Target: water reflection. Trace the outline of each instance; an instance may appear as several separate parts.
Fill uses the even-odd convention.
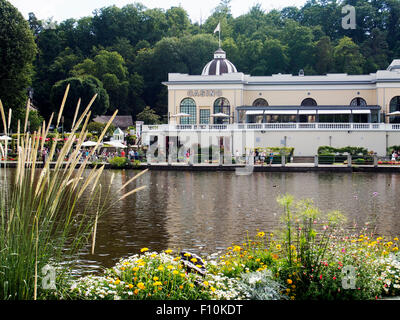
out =
[[[377,233],[394,236],[400,234],[400,224],[399,219],[400,201],[399,196],[400,174],[334,173],[319,172],[307,173],[275,173],[261,172],[248,176],[236,176],[234,172],[150,171],[138,179],[123,192],[128,192],[136,187],[147,184],[148,188],[118,202],[100,220],[98,226],[95,255],[90,255],[90,244],[80,256],[78,263],[82,272],[87,272],[111,266],[121,258],[137,253],[144,247],[159,251],[167,249],[188,249],[201,254],[212,253],[244,240],[247,231],[253,235],[257,229],[269,232],[275,230],[279,223],[282,210],[276,200],[279,195],[290,193],[298,199],[311,198],[322,211],[339,210],[348,217],[350,228],[355,224],[359,226],[369,223],[370,228],[376,228]],[[120,195],[116,192],[126,182],[135,175],[137,171],[116,171],[106,170],[102,178],[102,184],[106,186],[112,174],[115,175],[111,189],[111,198],[117,199]]]

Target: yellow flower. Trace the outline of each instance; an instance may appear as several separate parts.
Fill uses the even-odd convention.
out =
[[[265,233],[263,232],[259,232],[257,235],[258,237],[263,238],[265,235]]]
[[[135,289],[134,292],[135,295],[138,295],[139,291],[138,289]]]
[[[154,258],[158,255],[154,253],[150,256],[153,258]]]
[[[128,261],[127,261],[122,264],[126,266],[130,264],[130,262]]]
[[[140,269],[138,267],[134,267],[133,269],[132,267],[132,271],[136,272],[137,271]]]
[[[120,280],[118,279],[113,283],[116,285],[118,285],[120,282]]]
[[[231,251],[237,252],[241,252],[239,251],[243,249],[239,246],[234,246],[233,250]]]
[[[141,282],[142,283],[138,283],[138,285],[137,285],[139,289],[143,289],[141,290],[145,289],[145,285]]]
[[[184,256],[189,257],[192,255],[189,253],[185,253]]]
[[[192,289],[194,287],[193,283],[190,283],[189,285]]]
[[[150,249],[146,248],[142,248],[141,251],[142,253],[147,251]]]
[[[173,273],[175,275],[179,274],[180,273],[176,270],[174,270]]]
[[[297,248],[293,245],[291,245],[290,248],[291,250],[295,250]]]
[[[387,242],[386,245],[390,247],[391,246],[393,245],[393,242]]]
[[[183,289],[183,286],[181,285],[180,284],[179,289]]]
[[[382,237],[378,237],[376,240],[379,241],[384,239]]]
[[[392,247],[392,251],[398,251],[399,250],[398,247],[394,247],[393,249]]]
[[[185,274],[183,273],[180,274],[181,277],[185,277]]]
[[[130,284],[128,285],[129,289],[132,289],[134,287],[132,286],[134,285]]]
[[[153,286],[161,286],[162,284],[162,282],[158,281],[157,281],[153,283]]]
[[[387,251],[383,251],[382,253],[383,255],[387,255],[389,253]]]
[[[396,241],[400,240],[396,237],[392,240]]]
[[[164,270],[164,268],[161,264],[157,269],[157,270],[162,271]]]
[[[216,289],[215,288],[211,286],[210,289],[212,292],[215,292]]]
[[[203,283],[206,287],[210,284],[209,283],[208,281],[204,281]]]
[[[196,267],[201,268],[203,267],[200,265],[196,265]]]
[[[198,260],[196,258],[192,258],[190,261],[194,263],[196,263]]]
[[[277,244],[279,245],[276,245],[276,249],[279,250],[281,249],[281,245]]]
[[[167,269],[171,270],[175,268],[173,267],[175,266],[169,265],[168,264]]]
[[[287,282],[289,285],[292,284],[293,281],[291,279],[287,279]]]
[[[167,250],[165,250],[165,253],[170,254],[174,251],[170,249]]]
[[[159,280],[160,279],[156,276],[152,279],[155,281]]]
[[[173,261],[177,261],[181,259],[181,257],[177,257],[173,259]]]

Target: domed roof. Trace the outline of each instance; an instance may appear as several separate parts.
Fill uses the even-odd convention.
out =
[[[211,61],[203,68],[202,75],[220,75],[226,73],[233,73],[238,72],[236,68],[230,61],[226,59],[226,52],[219,48],[214,54],[214,59]]]

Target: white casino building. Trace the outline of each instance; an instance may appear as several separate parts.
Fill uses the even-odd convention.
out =
[[[204,147],[210,144],[222,146],[229,152],[245,153],[245,148],[254,147],[295,147],[295,156],[315,156],[319,146],[328,145],[335,147],[354,146],[366,147],[384,157],[388,146],[400,145],[400,60],[394,60],[387,69],[366,75],[331,74],[314,76],[307,76],[300,71],[298,75],[284,74],[275,74],[271,76],[253,76],[238,72],[234,64],[226,58],[226,53],[220,48],[214,53],[214,59],[206,64],[201,75],[194,75],[170,73],[167,82],[162,83],[168,87],[168,124],[160,125],[143,125],[142,130],[142,140],[146,144],[157,144],[167,151],[172,144],[179,146],[185,143],[189,146],[197,143]],[[399,116],[392,114],[399,110]]]

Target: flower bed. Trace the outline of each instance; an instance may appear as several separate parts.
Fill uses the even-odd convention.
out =
[[[378,161],[378,165],[400,165],[400,161]]]
[[[204,258],[196,257],[189,253],[180,253],[169,250],[159,253],[143,248],[141,253],[120,261],[116,266],[106,271],[103,276],[89,276],[77,279],[69,290],[72,297],[78,299],[111,299],[204,300],[213,299],[312,300],[362,300],[379,299],[385,296],[400,295],[400,257],[398,253],[399,240],[376,236],[364,229],[361,234],[350,234],[347,230],[342,228],[343,217],[336,210],[323,216],[310,200],[299,201],[295,203],[291,195],[277,199],[284,208],[283,226],[276,234],[260,231],[252,238],[248,237],[243,243],[234,244],[223,252],[218,252]],[[188,268],[187,262],[191,263],[194,268]]]

